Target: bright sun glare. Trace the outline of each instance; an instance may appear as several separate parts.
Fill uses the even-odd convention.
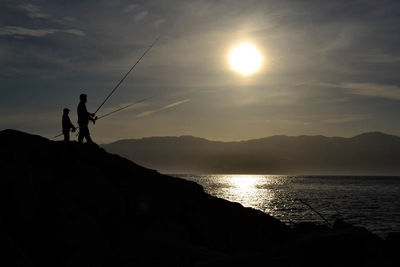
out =
[[[236,71],[244,75],[249,75],[254,73],[260,68],[262,60],[262,56],[261,55],[256,48],[256,47],[250,44],[242,44],[232,50],[230,54],[230,63],[232,68]]]

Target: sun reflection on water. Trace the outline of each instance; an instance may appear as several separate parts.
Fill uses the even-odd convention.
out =
[[[398,178],[368,177],[370,178],[360,177],[299,176],[277,175],[184,175],[179,177],[201,184],[206,192],[217,197],[240,203],[244,206],[260,210],[286,223],[312,222],[321,223],[321,218],[311,209],[296,199],[301,199],[305,201],[331,221],[342,218],[355,225],[367,226],[381,236],[385,236],[388,232],[399,231],[399,224],[395,224],[396,218],[400,218],[400,206],[398,202],[400,183]],[[383,191],[386,198],[381,198]],[[378,210],[376,205],[380,205]]]
[[[283,210],[287,209],[287,205],[284,203],[288,198],[287,187],[289,176],[275,175],[194,175],[187,175],[186,179],[198,182],[204,187],[206,192],[214,196],[242,204],[245,207],[249,207],[263,211],[273,216],[281,217],[283,208]]]
[[[229,200],[240,203],[246,207],[260,208],[260,203],[265,203],[261,206],[266,207],[271,207],[267,204],[274,198],[274,194],[272,190],[265,186],[274,182],[272,178],[264,175],[224,175],[221,180],[226,185],[221,193],[223,197]],[[264,211],[268,212],[269,208],[264,209]]]
[[[235,191],[239,191],[236,193],[248,193],[255,190],[256,189],[255,185],[257,181],[257,177],[246,175],[236,175],[228,177],[228,180],[232,186],[235,190]]]

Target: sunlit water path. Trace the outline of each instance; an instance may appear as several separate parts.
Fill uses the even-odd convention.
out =
[[[301,199],[323,215],[327,219],[332,222],[336,219],[341,218],[353,224],[362,226],[383,237],[390,231],[400,231],[400,177],[323,176],[296,176],[274,175],[175,175],[175,176],[196,182],[204,187],[205,191],[214,196],[241,203],[244,207],[251,207],[265,212],[287,223],[309,221],[323,223],[322,219],[313,211],[298,200]]]

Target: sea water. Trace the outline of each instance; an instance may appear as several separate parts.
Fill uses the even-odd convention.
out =
[[[389,232],[400,231],[400,177],[337,176],[299,176],[277,175],[196,175],[180,174],[175,176],[201,184],[207,193],[217,197],[240,203],[246,207],[251,207],[267,213],[286,223],[313,222],[323,224],[325,219],[331,223],[337,219],[341,219],[358,226],[362,226],[384,238]]]

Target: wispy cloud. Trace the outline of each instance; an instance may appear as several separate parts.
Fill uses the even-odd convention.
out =
[[[342,116],[328,119],[322,120],[322,123],[333,124],[337,124],[350,123],[364,120],[367,118],[363,115],[349,115],[347,116]]]
[[[148,14],[150,12],[146,11],[143,11],[135,15],[135,21],[140,21],[144,19]]]
[[[76,23],[77,21],[77,19],[73,17],[67,17],[69,16],[61,18],[53,19],[52,18],[52,22],[63,25],[70,25],[72,23]]]
[[[387,54],[380,52],[375,52],[377,53],[373,53],[366,55],[363,56],[363,60],[367,61],[365,62],[376,63],[396,63],[400,62],[400,58],[399,56],[395,56],[388,54]]]
[[[67,25],[71,23],[76,22],[76,18],[68,16],[61,17],[61,18],[57,16],[53,16],[50,14],[42,11],[42,10],[39,6],[28,3],[24,3],[16,7],[18,7],[21,10],[26,13],[27,16],[33,19],[46,19],[51,22],[63,25]]]
[[[130,4],[126,6],[123,11],[126,13],[128,13],[134,10],[138,5],[136,4]]]
[[[304,120],[306,119],[304,118],[297,118],[289,119],[281,118],[277,118],[275,119],[270,119],[263,121],[266,123],[270,125],[273,124],[286,125],[303,126],[307,126],[312,124],[312,122]]]
[[[25,11],[29,17],[34,18],[47,18],[51,17],[50,14],[41,11],[41,10],[39,6],[28,3],[24,3],[19,6],[19,8]]]
[[[38,37],[43,37],[51,34],[60,33],[66,33],[79,36],[85,36],[85,33],[83,31],[76,29],[54,29],[50,28],[46,29],[33,29],[15,26],[0,26],[0,35],[6,36],[25,37],[23,36]]]
[[[162,19],[160,19],[155,21],[154,20],[153,24],[155,28],[159,28],[162,24],[166,23],[166,20]]]
[[[84,36],[86,35],[82,30],[74,29],[68,29],[66,30],[59,30],[59,32],[63,32],[68,33],[74,35],[80,36]]]
[[[180,101],[179,101],[162,107],[162,108],[151,110],[140,113],[137,115],[135,116],[138,118],[144,117],[152,114],[158,112],[175,107],[176,106],[183,104],[190,101],[190,99],[185,99]]]
[[[184,100],[183,100],[167,105],[162,108],[163,110],[166,109],[174,107],[190,101],[190,99],[186,99]]]
[[[326,83],[321,85],[328,87],[333,87],[347,89],[349,93],[357,95],[386,98],[393,99],[400,99],[400,87],[395,85],[382,84],[376,83],[353,83],[349,82],[351,83],[331,84]]]

